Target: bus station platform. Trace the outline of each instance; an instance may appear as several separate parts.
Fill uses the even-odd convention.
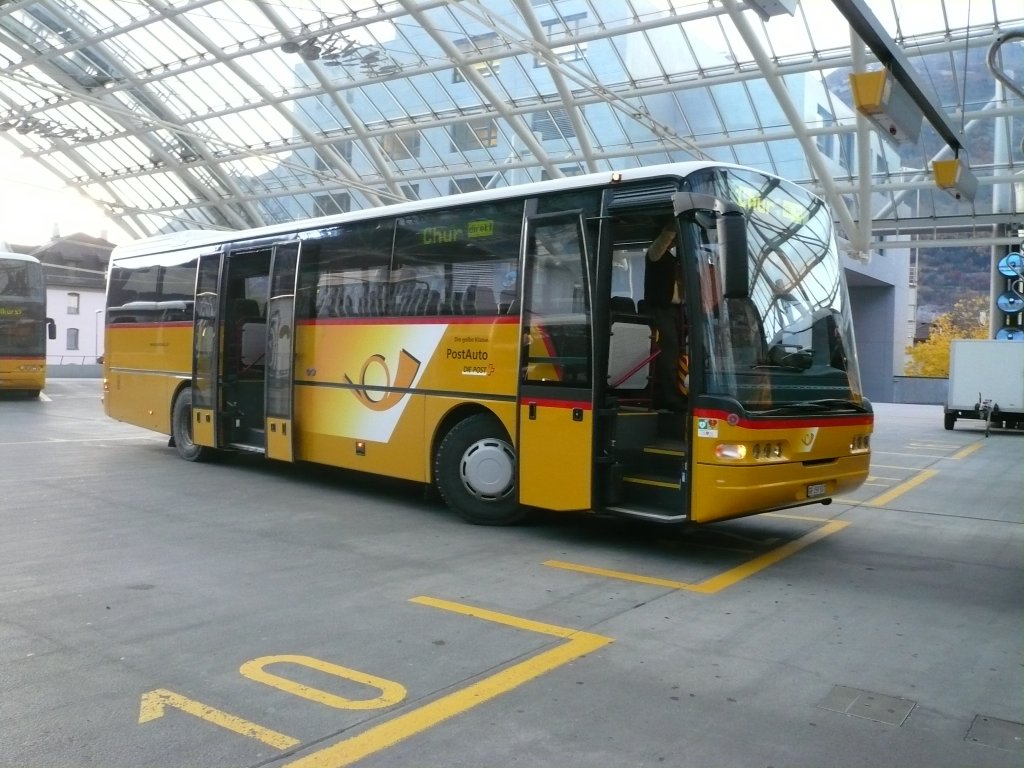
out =
[[[40,400],[0,400],[0,681],[0,763],[6,766],[277,766],[609,766],[897,766],[1021,768],[1024,753],[1024,435],[962,421],[945,431],[941,406],[877,404],[871,476],[863,487],[836,502],[691,529],[554,513],[511,529],[470,526],[417,486],[241,456],[198,465],[180,460],[165,438],[105,417],[96,379],[51,379]]]

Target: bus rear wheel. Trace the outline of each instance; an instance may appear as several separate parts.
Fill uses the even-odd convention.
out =
[[[208,460],[212,455],[212,450],[206,447],[197,445],[193,442],[192,423],[192,395],[191,388],[186,387],[180,393],[175,400],[172,410],[172,436],[175,447],[180,457],[188,461],[198,462]]]
[[[456,423],[443,439],[436,454],[434,472],[436,486],[443,499],[464,520],[477,525],[513,525],[526,518],[526,511],[518,503],[516,497],[516,455],[499,421],[491,415],[477,414]]]

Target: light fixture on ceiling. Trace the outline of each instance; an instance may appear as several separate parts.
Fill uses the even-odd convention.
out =
[[[282,51],[286,53],[297,53],[303,60],[310,61],[315,61],[321,59],[322,50],[322,46],[318,44],[316,38],[311,38],[302,42],[296,41],[286,41],[281,46]]]
[[[797,7],[799,0],[745,0],[746,5],[753,10],[765,21],[774,16],[785,14],[793,16]]]
[[[13,118],[0,122],[0,131],[7,131],[12,130],[21,135],[35,135],[45,138],[56,138],[63,139],[73,142],[84,142],[94,138],[88,130],[79,127],[69,126],[51,120],[28,116]]]
[[[851,73],[849,77],[854,105],[859,113],[870,120],[887,140],[894,144],[917,143],[923,123],[923,112],[908,92],[888,71],[884,69],[870,72]]]
[[[335,31],[322,36],[285,41],[280,47],[283,52],[297,55],[307,62],[320,61],[324,66],[339,67],[348,65],[359,66],[367,75],[376,76],[389,75],[401,71],[402,67],[392,58],[377,48],[364,45],[349,37],[343,31]]]
[[[958,201],[974,201],[978,186],[978,180],[966,164],[958,157],[953,159],[933,161],[932,167],[935,181],[937,186]]]

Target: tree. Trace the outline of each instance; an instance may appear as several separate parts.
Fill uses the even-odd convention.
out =
[[[987,319],[989,304],[988,296],[974,296],[959,300],[950,312],[937,317],[932,324],[927,340],[911,347],[907,350],[910,360],[907,367],[907,374],[912,376],[947,377],[949,372],[950,341],[954,339],[987,339],[989,329]]]

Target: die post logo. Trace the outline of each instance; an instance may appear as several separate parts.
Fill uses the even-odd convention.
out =
[[[353,394],[368,409],[380,412],[389,410],[400,402],[412,384],[421,365],[421,361],[403,348],[399,354],[396,376],[392,381],[391,372],[384,355],[377,353],[372,355],[364,362],[360,371],[358,382],[354,381],[347,373],[344,377],[346,382],[354,386]]]

